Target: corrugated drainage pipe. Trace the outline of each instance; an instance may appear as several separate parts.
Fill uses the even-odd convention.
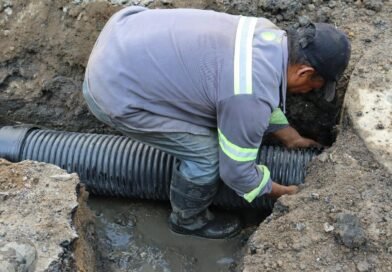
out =
[[[31,160],[55,164],[69,172],[77,172],[81,180],[93,194],[134,198],[161,200],[168,200],[170,183],[175,157],[124,136],[104,135],[43,130],[32,127],[17,127],[7,126],[0,129],[0,157],[15,162],[26,160]],[[286,185],[304,183],[305,168],[308,163],[320,151],[311,149],[305,150],[287,150],[280,147],[262,146],[259,151],[257,163],[267,165],[271,172],[272,179]],[[273,208],[273,202],[267,197],[258,198],[249,204],[222,183],[214,202],[216,205],[228,208],[235,208],[248,207],[268,209]]]

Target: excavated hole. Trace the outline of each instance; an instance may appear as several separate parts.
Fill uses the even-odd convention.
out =
[[[96,235],[90,242],[96,249],[97,271],[235,271],[241,263],[242,249],[251,234],[269,213],[264,211],[232,211],[241,217],[246,226],[240,235],[229,240],[215,241],[177,235],[169,231],[167,224],[167,220],[170,210],[168,203],[159,203],[148,201],[138,201],[126,199],[104,198],[91,196],[89,202],[90,207],[96,215],[95,225]],[[344,93],[347,84],[347,80],[339,86],[337,99],[332,103],[326,103],[322,98],[322,93],[316,92],[303,96],[288,96],[287,115],[291,124],[303,135],[314,139],[325,145],[331,145],[336,139],[336,125],[338,121]],[[45,103],[39,103],[36,112],[45,111],[40,107],[49,108],[56,105],[66,97],[78,100],[78,94],[72,90],[78,87],[79,82],[75,82],[64,77],[55,77],[42,88],[42,98],[45,98]],[[96,132],[117,133],[110,128],[101,125],[95,129],[86,129],[84,123],[99,123],[91,116],[81,123],[77,117],[73,123],[68,125],[70,130],[84,132]],[[80,107],[72,108],[73,103],[68,101],[70,110],[66,113],[74,116],[85,115],[87,109]],[[264,143],[274,143],[273,139],[267,137]]]
[[[240,236],[227,241],[211,241],[171,234],[167,226],[167,219],[170,209],[168,203],[161,203],[90,196],[89,205],[96,215],[96,235],[89,239],[96,249],[97,271],[233,271],[241,261],[241,250],[249,237],[268,213],[257,211],[234,211],[242,217],[246,227]],[[107,6],[94,18],[96,25],[89,25],[89,21],[80,20],[81,24],[74,25],[76,35],[69,35],[76,38],[72,43],[65,43],[64,47],[57,45],[48,51],[46,47],[39,59],[28,56],[20,56],[20,59],[3,67],[0,74],[0,125],[8,125],[18,123],[32,123],[54,129],[84,132],[109,133],[118,133],[112,129],[102,124],[89,114],[80,92],[83,78],[84,66],[93,43],[94,38],[87,44],[83,33],[88,33],[88,38],[96,36],[112,12]],[[304,136],[312,138],[325,145],[330,145],[335,141],[337,134],[335,127],[338,123],[345,90],[348,82],[348,77],[341,81],[336,100],[332,103],[325,103],[320,92],[316,92],[302,96],[288,96],[287,113],[290,123]],[[19,75],[26,76],[31,79],[30,85],[17,84],[22,79]],[[15,86],[12,97],[6,93],[10,86]],[[41,59],[45,59],[44,72],[40,71]],[[100,10],[98,5],[95,9],[85,9],[87,13]],[[68,18],[68,24],[72,25],[76,18]],[[274,143],[272,139],[266,137],[265,142]],[[28,99],[25,99],[27,88],[29,92]],[[80,34],[82,42],[76,37]],[[230,9],[234,14],[239,11]],[[272,13],[281,13],[278,9]],[[56,27],[56,36],[60,27]],[[59,10],[63,13],[62,6]]]
[[[168,228],[167,221],[170,211],[170,207],[168,203],[109,198],[92,196],[89,201],[89,205],[96,215],[97,248],[101,257],[97,267],[98,271],[236,271],[240,265],[243,253],[242,249],[251,235],[262,221],[269,215],[271,211],[241,210],[232,211],[240,216],[245,226],[241,234],[234,238],[227,240],[218,241],[202,239],[174,234]],[[288,116],[292,124],[304,135],[317,140],[325,145],[331,145],[336,139],[336,126],[340,112],[340,106],[345,86],[339,88],[339,95],[333,105],[324,102],[319,92],[302,97],[289,96]],[[270,137],[264,140],[269,143],[275,143]]]

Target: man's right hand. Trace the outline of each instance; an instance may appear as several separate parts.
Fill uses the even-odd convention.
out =
[[[272,182],[272,188],[271,192],[268,195],[273,198],[278,198],[283,195],[287,194],[289,195],[297,193],[299,190],[298,186],[294,185],[290,185],[288,186],[277,184],[279,183]]]

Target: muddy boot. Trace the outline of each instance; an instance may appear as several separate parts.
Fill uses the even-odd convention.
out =
[[[170,191],[170,198],[173,211],[172,212],[169,219],[169,226],[172,231],[177,233],[202,237],[212,239],[219,239],[232,237],[240,232],[241,228],[240,221],[238,217],[228,213],[220,213],[212,214],[208,209],[217,191],[218,181],[208,184],[200,185],[191,180],[187,179],[176,169],[173,174]]]

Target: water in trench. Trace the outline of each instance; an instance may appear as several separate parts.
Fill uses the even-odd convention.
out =
[[[168,229],[167,220],[170,210],[169,203],[138,201],[134,201],[123,199],[96,197],[91,197],[89,201],[89,207],[97,214],[96,227],[99,252],[99,272],[120,271],[155,272],[174,272],[185,271],[189,272],[214,271],[236,271],[242,248],[257,224],[264,215],[258,212],[256,216],[249,212],[243,219],[248,226],[236,237],[226,240],[212,240],[175,234]]]

